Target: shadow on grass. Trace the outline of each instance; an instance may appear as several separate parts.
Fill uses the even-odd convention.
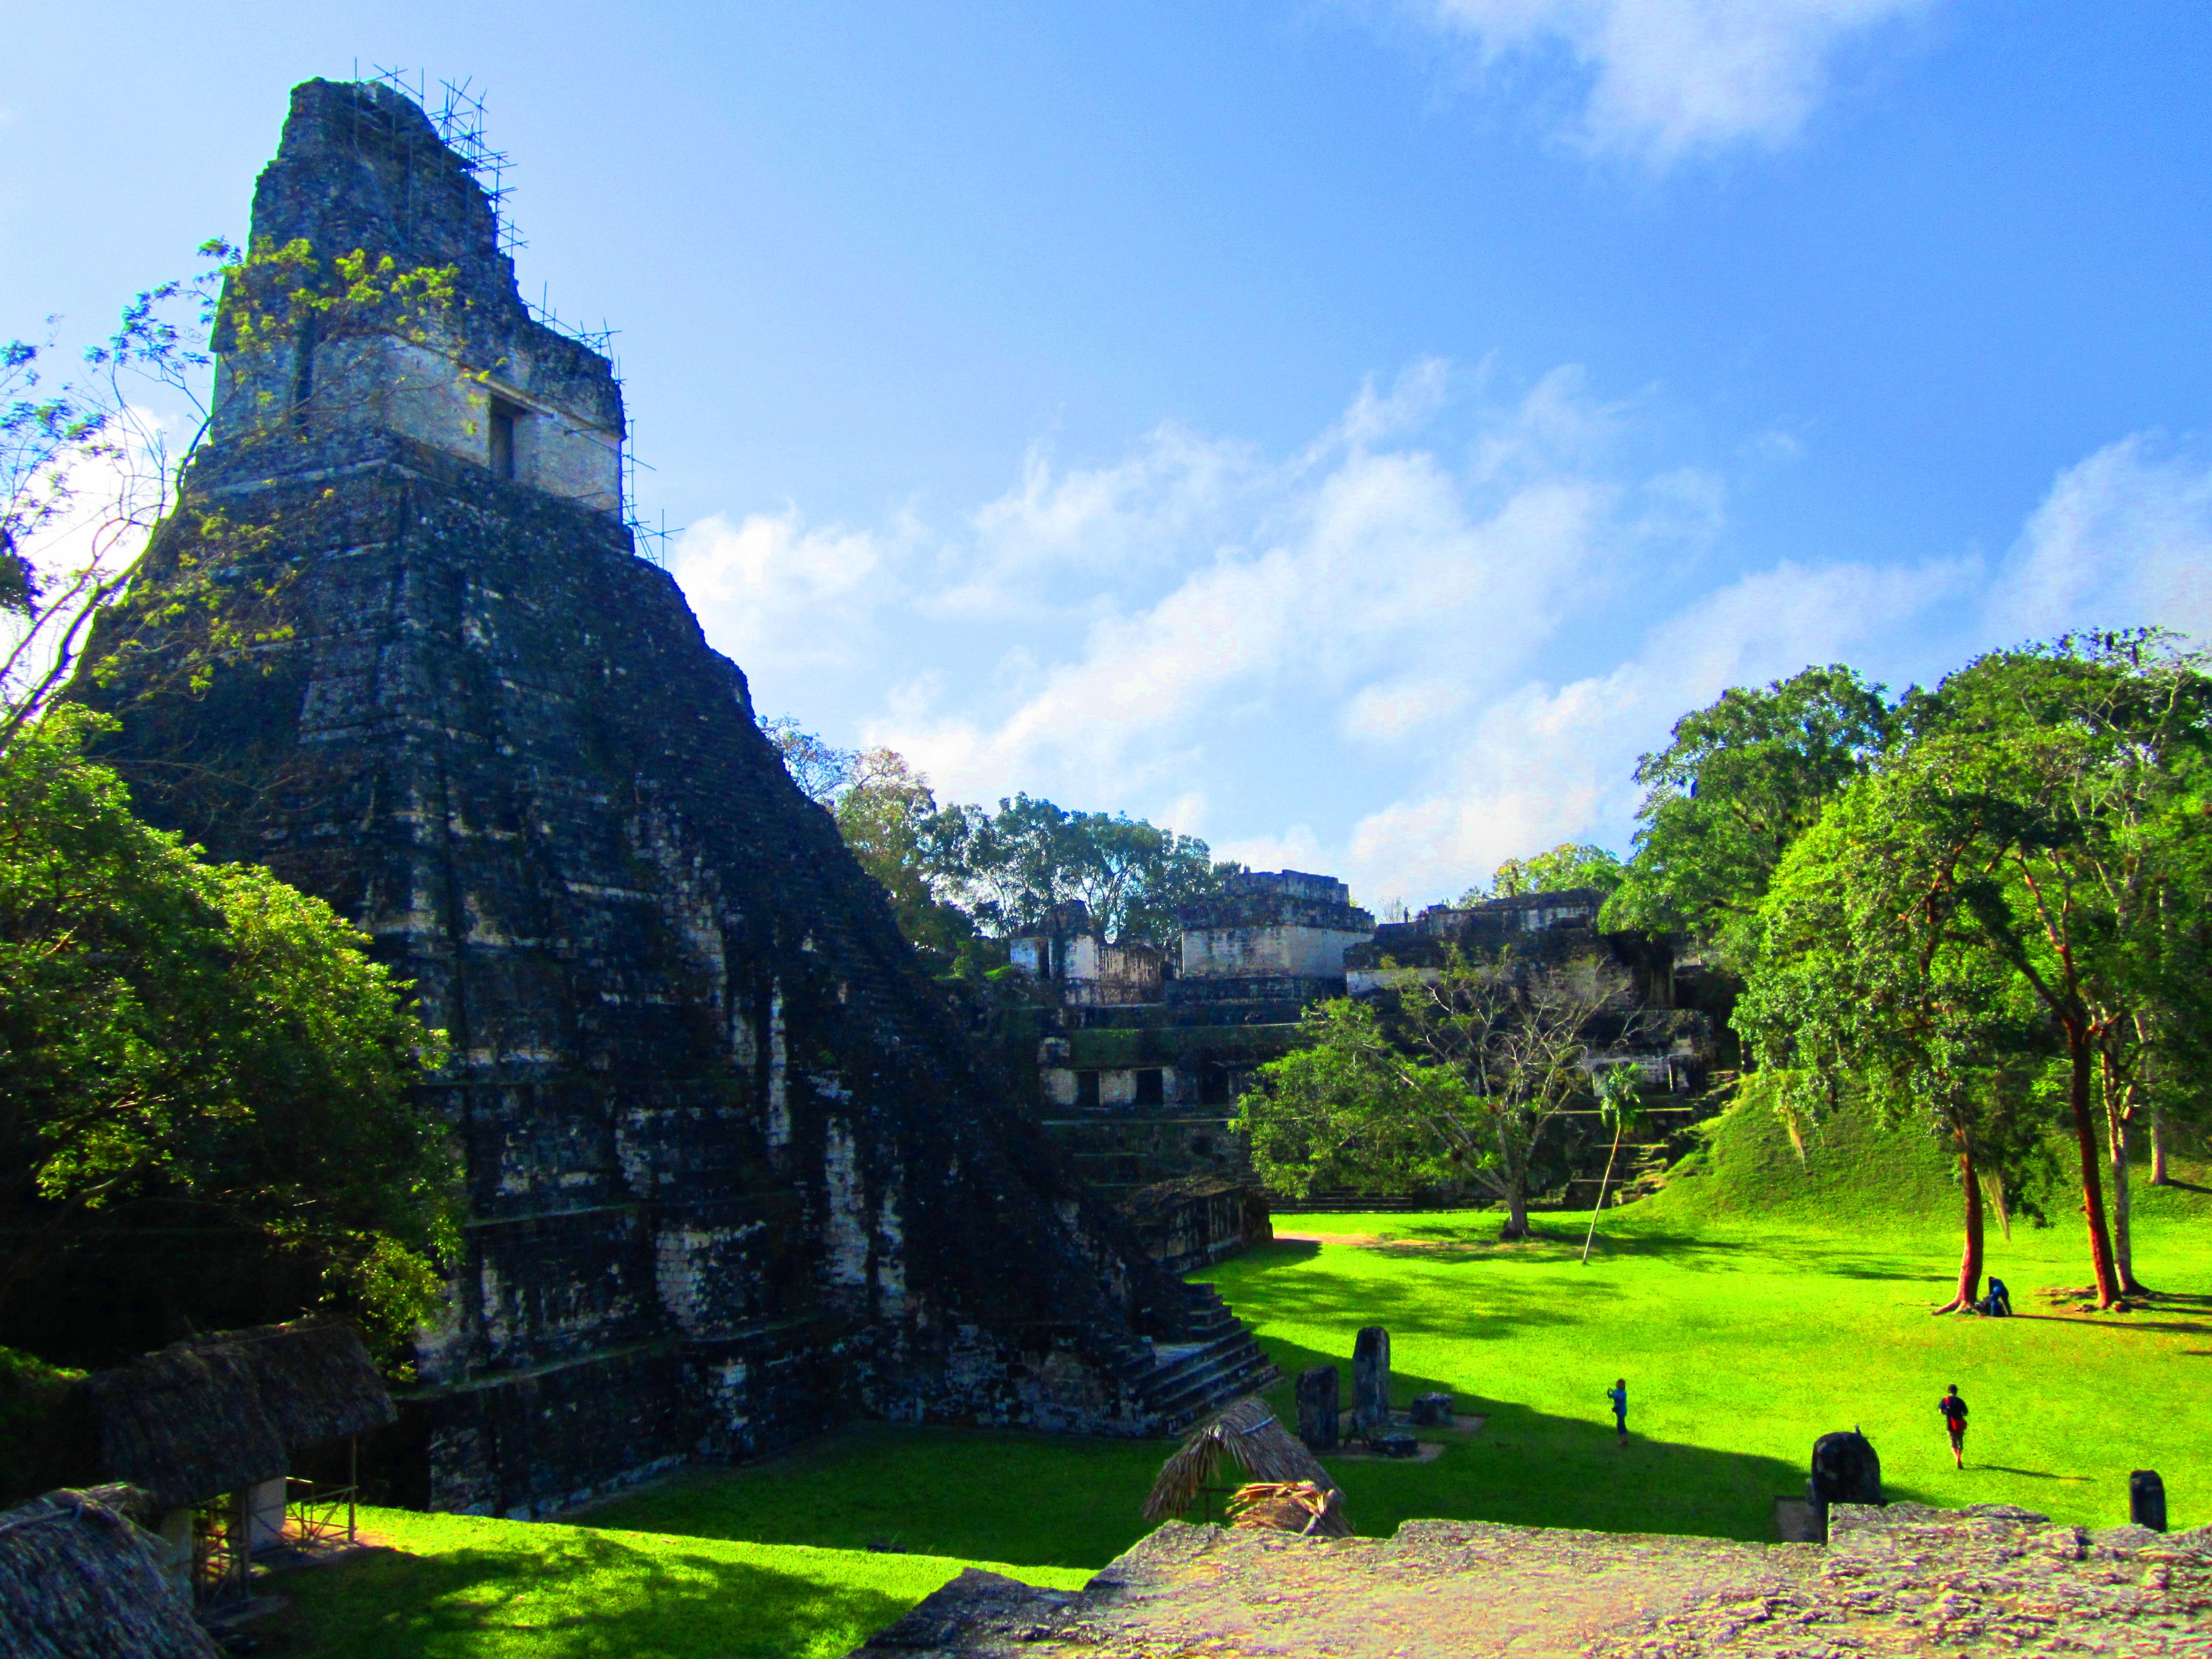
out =
[[[2212,1334],[2212,1324],[2182,1321],[2136,1319],[2129,1316],[2067,1315],[2021,1312],[2011,1316],[2033,1322],[2088,1326],[2101,1329],[2141,1333],[2160,1332],[2191,1334]]]
[[[801,1655],[840,1655],[904,1612],[913,1601],[862,1586],[843,1586],[674,1547],[654,1551],[617,1539],[568,1537],[530,1550],[465,1548],[426,1556],[384,1550],[343,1566],[287,1581],[296,1606],[275,1650],[320,1659],[430,1659],[494,1653],[556,1659],[617,1654],[642,1659],[787,1659]]]
[[[732,1468],[702,1468],[569,1517],[586,1527],[854,1550],[888,1547],[909,1553],[1033,1566],[1097,1567],[1146,1532],[1138,1510],[1170,1447],[1165,1442],[861,1422],[768,1458]]]
[[[2094,1484],[2089,1476],[2063,1474],[2050,1471],[2020,1468],[2015,1467],[1981,1462],[1975,1465],[1978,1469],[2039,1480],[2053,1480],[2072,1484]]]
[[[1394,1409],[1407,1410],[1416,1395],[1431,1392],[1454,1393],[1460,1410],[1487,1418],[1479,1432],[1414,1430],[1419,1437],[1445,1441],[1443,1455],[1425,1463],[1364,1460],[1338,1464],[1321,1454],[1345,1491],[1356,1532],[1383,1537],[1408,1518],[1443,1518],[1613,1532],[1675,1533],[1756,1541],[1774,1540],[1773,1498],[1802,1492],[1807,1470],[1782,1459],[1654,1439],[1632,1432],[1623,1447],[1601,1405],[1587,1418],[1559,1416],[1509,1401],[1473,1395],[1443,1378],[1394,1367],[1390,1382]],[[1269,1336],[1264,1346],[1286,1378],[1317,1363],[1347,1367],[1345,1357]],[[1294,1384],[1285,1382],[1264,1396],[1285,1422],[1295,1422]],[[1805,1436],[1808,1455],[1818,1429]]]
[[[1942,1276],[1887,1250],[1846,1256],[1828,1242],[1797,1247],[1772,1237],[1736,1238],[1625,1227],[1611,1233],[1601,1230],[1591,1243],[1591,1261],[1654,1260],[1692,1271],[1778,1271],[1881,1281],[1936,1283]],[[1581,1260],[1585,1238],[1580,1227],[1548,1231],[1540,1222],[1527,1239],[1509,1242],[1452,1224],[1421,1224],[1388,1237],[1352,1234],[1324,1237],[1319,1241],[1288,1240],[1249,1253],[1241,1260],[1252,1260],[1268,1251],[1297,1252],[1277,1259],[1291,1261],[1310,1260],[1325,1242],[1385,1257],[1470,1265],[1548,1265]]]

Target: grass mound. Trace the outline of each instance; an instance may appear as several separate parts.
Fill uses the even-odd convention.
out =
[[[1842,1229],[1870,1223],[1884,1232],[1925,1219],[1955,1217],[1961,1201],[1949,1162],[1932,1136],[1917,1125],[1885,1128],[1869,1109],[1849,1106],[1802,1133],[1802,1143],[1794,1141],[1780,1115],[1762,1103],[1742,1101],[1701,1127],[1704,1146],[1670,1170],[1663,1189],[1632,1207],[1642,1219],[1681,1225],[1732,1218],[1796,1215]]]
[[[336,1567],[291,1574],[273,1585],[293,1602],[264,1640],[270,1651],[331,1659],[557,1659],[619,1655],[623,1659],[835,1659],[969,1565],[981,1565],[1048,1588],[1079,1588],[1089,1573],[907,1554],[877,1553],[364,1508],[361,1525],[390,1549]]]

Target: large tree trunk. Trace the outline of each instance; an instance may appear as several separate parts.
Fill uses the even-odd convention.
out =
[[[1933,1310],[1939,1315],[1971,1309],[1978,1299],[1984,1266],[1985,1239],[1984,1198],[1970,1144],[1963,1134],[1957,1136],[1960,1143],[1959,1164],[1964,1194],[1964,1241],[1955,1295],[1950,1302]]]
[[[1529,1231],[1528,1215],[1525,1182],[1516,1181],[1510,1185],[1506,1193],[1508,1219],[1500,1235],[1501,1240],[1518,1240],[1527,1237]]]
[[[2163,1111],[2154,1107],[2150,1118],[2150,1131],[2152,1154],[2150,1184],[2162,1186],[2172,1184],[2167,1164],[2166,1124]]]
[[[2123,1119],[2108,1124],[2108,1159],[2112,1187],[2112,1242],[2117,1278],[2122,1289],[2129,1293],[2143,1293],[2132,1269],[2130,1170],[2129,1162],[2127,1123]]]
[[[2069,1096],[2081,1171],[2084,1213],[2087,1230],[2096,1294],[2100,1306],[2109,1308],[2121,1295],[2105,1212],[2100,1166],[2104,1155],[2092,1116],[2093,1054],[2085,1033],[2070,1027],[2067,1032],[2070,1073]]]

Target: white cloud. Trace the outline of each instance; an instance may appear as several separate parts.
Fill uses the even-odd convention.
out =
[[[863,654],[870,617],[886,595],[875,585],[888,581],[887,542],[895,546],[898,538],[835,526],[809,527],[794,505],[778,514],[751,514],[734,524],[726,514],[712,514],[690,526],[676,540],[669,566],[719,646],[748,665],[850,662]]]
[[[1425,448],[1382,446],[1413,434],[1442,396],[1443,367],[1419,364],[1387,395],[1365,388],[1324,435],[1273,467],[1240,449],[1234,492],[1218,492],[1220,446],[1186,442],[1182,468],[1158,468],[1148,445],[1143,489],[1129,489],[1127,468],[1051,478],[1033,458],[1020,493],[975,516],[993,525],[1039,501],[1082,500],[1084,510],[1067,516],[1055,556],[1098,573],[1089,591],[1097,605],[1060,659],[1011,676],[1012,707],[946,708],[914,691],[866,730],[868,740],[899,747],[952,793],[988,794],[1015,776],[1106,799],[1163,788],[1216,748],[1224,715],[1288,720],[1318,703],[1330,728],[1367,738],[1401,734],[1505,683],[1554,630],[1571,595],[1637,532],[1615,512],[1618,489],[1571,465],[1589,450],[1602,410],[1570,408],[1571,377],[1550,376],[1499,419],[1473,471],[1461,475]],[[1165,519],[1202,525],[1208,538],[1186,542],[1164,586],[1117,592],[1131,567],[1115,553]],[[996,577],[1002,565],[988,549],[979,562]]]
[[[1674,720],[1732,685],[1764,684],[1820,661],[1858,660],[1940,606],[1971,599],[1980,572],[1966,561],[1889,570],[1853,563],[1816,568],[1787,563],[1736,580],[1658,623],[1632,657],[1608,672],[1556,687],[1530,680],[1489,702],[1461,743],[1446,750],[1426,790],[1364,817],[1352,831],[1340,863],[1363,889],[1453,894],[1506,859],[1565,842],[1595,838],[1622,848],[1638,796],[1632,776],[1638,754],[1662,744]]]
[[[2002,642],[2090,626],[2162,625],[2212,644],[2212,446],[2200,438],[2174,441],[2153,434],[2136,434],[2110,445],[2063,472],[2028,520],[1993,597],[1992,622]]]
[[[1386,391],[1365,386],[1313,441],[1279,459],[1246,443],[1163,426],[1105,465],[1067,467],[1036,451],[1008,492],[935,528],[908,514],[872,529],[810,525],[798,510],[702,521],[682,542],[675,566],[712,636],[751,672],[767,708],[792,709],[840,742],[889,743],[930,775],[945,799],[987,801],[1022,790],[1083,809],[1124,810],[1208,838],[1248,864],[1332,871],[1372,899],[1449,897],[1510,857],[1572,839],[1626,847],[1636,799],[1632,767],[1685,711],[1817,662],[1849,661],[1895,684],[1960,663],[1976,650],[2075,627],[2148,621],[2212,633],[2212,445],[2136,435],[2061,472],[2003,560],[1961,556],[1909,565],[1810,559],[1698,578],[1728,537],[1729,478],[1675,457],[1633,460],[1665,420],[1649,398],[1604,399],[1563,369],[1497,406],[1455,407],[1443,366],[1422,363]],[[1755,441],[1735,464],[1755,477],[1774,464]],[[1441,441],[1447,409],[1460,437]]]
[[[1796,137],[1827,91],[1833,57],[1852,38],[1927,9],[1933,0],[1406,0],[1405,10],[1425,26],[1473,43],[1487,68],[1506,60],[1571,60],[1586,88],[1575,124],[1576,136],[1595,149],[1629,153],[1662,167],[1683,157],[1746,143],[1776,148]]]

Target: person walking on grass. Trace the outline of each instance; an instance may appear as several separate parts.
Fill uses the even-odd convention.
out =
[[[1607,1392],[1615,1418],[1619,1443],[1625,1445],[1627,1438],[1626,1421],[1628,1407],[1626,1377],[1618,1379],[1613,1388]]]
[[[1955,1468],[1963,1468],[1963,1444],[1967,1425],[1968,1409],[1954,1382],[1939,1402],[1939,1409],[1945,1419]]]

